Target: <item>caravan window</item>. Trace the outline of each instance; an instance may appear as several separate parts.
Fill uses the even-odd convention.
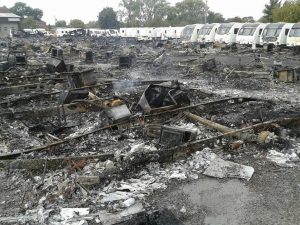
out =
[[[254,32],[255,32],[256,28],[242,28],[240,29],[238,34],[242,36],[253,36]]]
[[[199,35],[209,35],[212,29],[213,28],[205,27],[201,29],[200,28]]]
[[[278,37],[281,31],[281,28],[268,28],[264,30],[263,35],[267,37]]]
[[[292,28],[289,35],[291,37],[300,37],[300,27],[298,28]]]
[[[260,29],[259,31],[259,35],[261,35],[263,30],[264,29]]]
[[[234,34],[238,34],[239,28],[235,28],[234,30]]]
[[[217,34],[222,35],[228,34],[230,30],[233,25],[229,25],[227,24],[225,25],[221,25],[217,32]]]

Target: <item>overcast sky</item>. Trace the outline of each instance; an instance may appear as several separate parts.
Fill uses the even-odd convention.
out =
[[[97,16],[100,11],[105,7],[112,7],[117,11],[120,0],[0,0],[0,4],[9,7],[13,6],[15,2],[23,2],[30,6],[34,8],[39,8],[43,10],[44,14],[43,20],[51,24],[55,24],[55,18],[58,20],[66,20],[68,23],[70,19],[81,19],[86,23],[90,21],[97,20]],[[243,17],[248,16],[252,16],[256,19],[259,19],[262,15],[262,11],[265,4],[270,0],[208,0],[208,5],[210,10],[221,13],[227,18],[237,16]],[[167,0],[173,5],[180,0]]]

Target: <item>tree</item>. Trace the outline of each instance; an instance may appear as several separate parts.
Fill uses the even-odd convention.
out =
[[[40,20],[39,21],[42,19],[43,15],[43,11],[40,9],[36,8],[32,10],[31,13],[32,17],[36,20]]]
[[[273,22],[283,22],[296,23],[300,21],[300,0],[291,0],[285,2],[282,7],[274,9],[272,17],[273,17]]]
[[[114,29],[118,28],[118,24],[117,15],[115,11],[110,7],[106,7],[99,13],[98,20],[99,26],[103,29]]]
[[[10,8],[10,11],[15,14],[21,16],[23,18],[27,17],[31,17],[35,20],[41,21],[40,20],[42,19],[43,15],[43,11],[41,9],[35,8],[34,9],[22,2],[16,2],[14,6]]]
[[[141,5],[141,1],[139,0],[121,0],[120,5],[120,9],[119,13],[118,13],[121,19],[121,22],[124,22],[127,26],[128,27],[135,26],[139,26],[140,24],[138,19],[139,17]]]
[[[121,18],[120,22],[124,22],[128,26],[157,26],[168,25],[167,20],[168,12],[170,8],[169,4],[167,0],[121,0],[120,6],[121,10],[119,11],[119,15]]]
[[[28,12],[30,11],[28,6],[25,3],[21,2],[16,2],[14,6],[10,8],[10,11],[15,14],[21,16],[23,19],[26,16],[28,16]]]
[[[263,11],[264,16],[262,17],[261,21],[264,22],[268,22],[272,23],[273,21],[273,10],[275,10],[275,9],[280,7],[281,5],[281,1],[279,0],[270,0],[269,4],[267,4],[265,5],[265,9]]]
[[[225,23],[226,22],[229,23],[234,22],[239,23],[243,23],[243,19],[240,17],[236,16],[236,17],[226,19]]]
[[[208,23],[221,23],[225,22],[225,20],[222,14],[218,13],[215,13],[211,11],[208,11],[207,22]]]
[[[23,29],[33,29],[37,28],[36,20],[34,20],[34,18],[29,16],[29,17],[24,18],[21,23],[22,30]]]
[[[177,25],[182,25],[200,23],[204,23],[205,21],[205,14],[208,9],[203,1],[204,0],[184,0],[181,2],[176,3],[175,8],[176,15],[175,19]]]
[[[86,28],[99,28],[99,22],[97,21],[91,21],[86,24],[85,25]]]
[[[78,19],[72,19],[69,24],[69,27],[76,28],[84,28],[85,26],[84,27],[84,22]]]
[[[254,23],[255,21],[255,19],[251,16],[247,16],[249,17],[243,17],[242,19],[243,23]]]
[[[160,26],[163,24],[167,17],[168,11],[170,7],[168,2],[165,0],[140,0],[141,4],[139,5],[141,6],[140,10],[139,19],[144,26]]]
[[[64,20],[58,20],[57,22],[56,20],[55,26],[58,27],[66,27],[67,25],[66,21]]]

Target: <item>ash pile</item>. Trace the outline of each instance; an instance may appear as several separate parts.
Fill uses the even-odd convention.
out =
[[[247,184],[264,169],[256,161],[266,162],[266,169],[272,165],[287,169],[298,167],[300,149],[299,72],[299,59],[290,52],[265,52],[261,50],[239,50],[212,48],[189,47],[170,42],[158,46],[151,42],[144,43],[116,38],[71,37],[58,39],[38,37],[10,40],[2,49],[0,67],[0,163],[1,171],[0,224],[147,224],[151,225],[184,224],[192,214],[187,205],[177,205],[172,208],[152,199],[170,188],[186,182],[191,182],[208,177],[216,179],[240,179]]]

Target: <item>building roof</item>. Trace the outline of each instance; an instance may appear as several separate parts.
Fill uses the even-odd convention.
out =
[[[21,17],[17,15],[10,12],[9,9],[4,6],[5,7],[0,7],[0,18],[21,18]]]
[[[12,13],[0,13],[0,17],[3,18],[20,18],[20,16],[18,16]]]
[[[3,6],[4,7],[0,7],[0,13],[11,13],[7,7]]]

